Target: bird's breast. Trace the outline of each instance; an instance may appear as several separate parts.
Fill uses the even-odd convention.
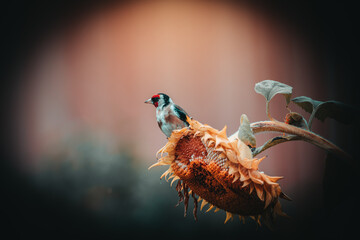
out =
[[[167,107],[163,109],[157,109],[157,113],[156,115],[158,124],[160,128],[164,133],[166,136],[170,137],[171,134],[173,130],[178,129],[180,129],[187,126],[185,122],[184,122],[180,119],[172,112],[170,107]]]

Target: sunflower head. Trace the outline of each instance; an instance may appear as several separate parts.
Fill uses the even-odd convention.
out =
[[[229,140],[226,135],[226,126],[220,131],[192,119],[188,119],[190,126],[182,129],[173,131],[166,145],[158,151],[157,156],[160,155],[159,161],[149,168],[160,165],[169,165],[169,169],[160,177],[168,180],[173,178],[171,185],[174,181],[178,180],[176,188],[179,194],[180,202],[184,200],[186,212],[189,193],[191,193],[194,199],[194,215],[196,219],[197,201],[202,199],[201,210],[208,202],[210,205],[208,211],[215,207],[215,211],[221,209],[226,211],[226,222],[235,214],[239,215],[240,219],[247,216],[253,217],[259,224],[261,216],[267,221],[274,218],[277,215],[285,215],[281,210],[281,206],[279,201],[279,197],[286,198],[277,182],[281,177],[271,177],[258,170],[259,163],[265,158],[253,158],[250,148],[242,141],[237,138]]]

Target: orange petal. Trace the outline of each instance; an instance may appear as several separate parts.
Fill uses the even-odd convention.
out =
[[[280,181],[278,180],[285,178],[281,176],[266,176],[268,177],[270,181],[275,182]]]
[[[215,139],[216,145],[215,143],[215,148],[220,145],[229,146],[228,141],[227,139],[222,138],[218,136],[216,136]]]
[[[227,126],[225,125],[223,129],[219,132],[219,135],[224,138],[227,138],[226,134]]]
[[[226,218],[224,224],[228,221],[233,218],[233,214],[229,212],[226,211]]]
[[[229,166],[229,173],[228,171],[229,175],[231,175],[238,172],[237,168],[234,166]]]
[[[240,181],[242,181],[243,182],[248,180],[249,179],[251,178],[246,174],[247,175],[243,174],[240,174]]]
[[[251,194],[254,188],[254,185],[256,184],[253,183],[249,185],[250,187],[249,195],[250,194]]]
[[[170,168],[164,172],[161,176],[160,178],[161,180],[164,176],[166,181],[166,176],[170,173]]]
[[[214,208],[214,205],[210,204],[210,206],[206,212],[210,212],[209,211]]]
[[[262,172],[260,172],[258,173],[262,176],[261,177],[267,184],[272,185],[279,185],[277,183],[270,181],[269,176],[268,176]]]
[[[227,158],[232,162],[234,163],[238,163],[238,160],[236,156],[232,150],[228,150],[226,153]]]
[[[244,159],[240,159],[239,161],[241,165],[248,169],[252,169],[253,160],[252,159],[242,158]]]
[[[181,178],[179,178],[179,177],[175,175],[173,179],[170,184],[171,187],[173,183],[173,182]]]
[[[254,184],[255,186],[256,191],[257,195],[258,196],[260,200],[264,201],[264,191],[262,186],[257,184]]]
[[[239,178],[240,174],[238,173],[236,174],[234,174],[234,178],[232,182],[232,183],[236,182]]]
[[[252,163],[252,169],[257,170],[258,170],[258,165],[267,157],[265,156],[259,159],[255,159]]]
[[[193,136],[194,137],[198,136],[202,136],[203,134],[204,133],[200,131],[196,131]]]
[[[251,181],[249,180],[245,181],[244,180],[242,187],[241,185],[242,188],[245,187],[251,183]]]
[[[264,209],[268,207],[272,200],[273,199],[271,194],[270,191],[269,192],[265,186],[265,193],[266,197],[265,195],[266,199]]]
[[[202,140],[206,143],[207,143],[208,139],[212,139],[213,138],[209,133],[205,132],[203,138],[202,136]]]
[[[204,206],[208,203],[205,199],[203,199],[200,209],[201,210],[202,210]]]
[[[261,178],[260,174],[258,174],[260,173],[254,170],[251,170],[248,172],[250,177],[253,182],[258,184],[262,185],[265,183],[259,178]]]
[[[159,161],[149,167],[148,170],[149,170],[154,167],[156,166],[167,165],[169,165]]]

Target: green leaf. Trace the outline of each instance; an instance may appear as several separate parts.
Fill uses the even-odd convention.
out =
[[[310,97],[302,96],[292,99],[291,101],[295,103],[305,110],[307,112],[312,113],[314,108],[315,110],[319,105],[323,103],[323,102],[311,99]]]
[[[324,121],[327,117],[332,118],[342,123],[347,124],[353,124],[359,121],[358,117],[360,114],[360,110],[350,105],[345,104],[341,102],[332,100],[324,102],[315,100],[305,96],[300,96],[302,97],[297,97],[291,100],[291,101],[295,103],[308,112],[315,116],[318,120]],[[310,119],[309,122],[310,125]]]
[[[265,80],[256,84],[254,90],[258,93],[264,96],[267,102],[268,102],[277,94],[283,94],[285,97],[287,105],[289,104],[292,92],[292,87],[288,85],[276,81],[270,80]]]

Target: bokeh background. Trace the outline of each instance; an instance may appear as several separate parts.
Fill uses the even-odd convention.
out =
[[[304,142],[285,143],[264,152],[268,156],[259,169],[267,174],[286,177],[280,183],[284,192],[292,198],[293,202],[282,202],[284,210],[291,218],[279,218],[273,231],[257,225],[250,219],[244,225],[237,219],[224,225],[225,212],[199,213],[199,221],[195,222],[189,209],[187,218],[183,218],[183,205],[175,208],[178,199],[175,189],[159,177],[166,168],[147,169],[156,161],[155,152],[166,143],[166,138],[158,128],[155,117],[155,108],[143,102],[157,92],[165,92],[195,119],[219,129],[227,124],[229,136],[238,129],[241,114],[246,113],[252,122],[266,120],[264,98],[253,90],[256,83],[269,78],[293,86],[293,97],[305,96],[324,101],[333,99],[358,106],[353,81],[356,77],[358,49],[355,30],[356,20],[352,6],[345,2],[315,1],[311,3],[280,1],[245,1],[239,2],[209,1],[91,1],[74,3],[69,1],[31,2],[8,3],[5,19],[2,73],[4,77],[3,111],[5,140],[2,162],[2,212],[7,224],[1,227],[15,236],[120,238],[130,234],[134,237],[198,238],[271,237],[341,236],[345,232],[354,231],[355,201],[350,192],[355,190],[343,173],[326,172],[325,151]],[[313,127],[314,131],[331,140],[351,154],[355,153],[355,140],[359,129],[327,119],[324,123],[315,120]],[[271,101],[270,110],[275,119],[283,120],[287,110],[282,96],[277,96]],[[324,181],[326,173],[344,184],[344,189],[324,192]],[[263,134],[256,137],[259,145],[275,134]],[[307,118],[309,114],[291,103],[290,109],[302,114]],[[337,169],[351,173],[351,169]]]

